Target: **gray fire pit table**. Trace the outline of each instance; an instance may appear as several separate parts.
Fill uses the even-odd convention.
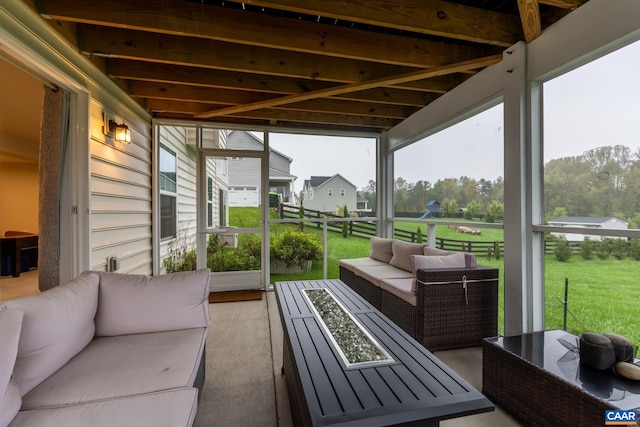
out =
[[[285,375],[291,404],[294,426],[374,426],[403,425],[438,426],[441,420],[494,410],[494,404],[407,334],[339,280],[277,282],[275,288],[284,332],[283,371]],[[369,347],[377,360],[354,361],[350,358],[355,346]],[[345,330],[355,329],[354,325],[362,331],[359,336],[345,335]],[[323,289],[322,293],[305,291]],[[317,303],[318,296],[327,303]],[[336,314],[340,323],[336,329]]]

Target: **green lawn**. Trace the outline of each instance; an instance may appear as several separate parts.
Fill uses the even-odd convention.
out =
[[[588,261],[576,256],[564,263],[558,261],[551,255],[545,257],[545,305],[546,329],[563,328],[563,303],[565,278],[569,279],[568,309],[567,328],[572,333],[579,334],[586,330],[597,332],[612,332],[628,336],[636,345],[640,344],[640,329],[638,329],[638,308],[635,304],[640,300],[640,263],[630,258],[618,260],[612,257],[604,261],[595,258]],[[339,278],[338,259],[363,257],[368,255],[370,248],[368,239],[352,237],[345,239],[338,233],[328,233],[328,278]],[[480,236],[459,233],[444,226],[437,226],[437,237],[459,240],[484,241],[502,241],[503,231],[499,229],[483,229]],[[502,259],[488,261],[484,256],[479,256],[478,263],[491,266],[500,269],[499,304],[499,330],[503,332],[504,276]],[[270,282],[306,279],[322,279],[322,261],[315,261],[311,272],[299,275],[272,275]],[[396,227],[411,231],[416,231],[418,224],[396,222]],[[306,226],[305,231],[321,235],[321,231],[314,227]],[[274,224],[275,229],[281,229],[290,225]],[[426,235],[426,224],[422,230]]]

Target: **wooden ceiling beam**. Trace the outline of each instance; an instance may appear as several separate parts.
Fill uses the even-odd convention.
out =
[[[538,0],[518,0],[517,2],[520,14],[526,42],[529,43],[537,38],[541,35],[542,31],[541,21]]]
[[[483,68],[501,61],[503,55],[495,55],[489,57],[481,58],[474,60],[426,70],[421,70],[401,75],[397,75],[369,81],[360,83],[347,84],[323,90],[301,94],[291,95],[272,99],[274,100],[260,102],[210,111],[206,113],[198,115],[199,118],[209,118],[272,107],[319,98],[334,96],[346,93],[355,92],[382,86],[394,85],[427,78],[474,69]]]
[[[214,104],[221,106],[229,106],[266,100],[269,95],[257,93],[233,90],[208,88],[185,85],[138,82],[133,82],[130,86],[130,95],[135,98],[158,99]],[[324,98],[287,105],[281,108],[288,110],[293,110],[361,116],[380,117],[402,119],[417,111],[418,107],[410,107],[347,101],[335,99]]]
[[[118,79],[149,80],[166,82],[185,83],[214,87],[233,88],[240,90],[265,92],[279,94],[288,94],[306,92],[333,87],[335,83],[314,80],[273,76],[186,66],[156,63],[150,68],[147,62],[133,60],[115,59],[109,59],[108,74]],[[378,102],[403,103],[407,101],[409,105],[416,105],[415,100],[423,97],[429,99],[433,98],[416,93],[410,95],[406,92],[429,92],[437,94],[444,94],[467,79],[472,74],[456,74],[452,75],[441,76],[400,85],[395,88],[391,88],[379,97]],[[347,98],[359,99],[359,96],[348,96]]]
[[[539,3],[555,7],[569,10],[573,10],[577,8],[589,0],[539,0]]]
[[[39,3],[41,13],[50,19],[117,28],[144,31],[177,36],[195,37],[245,45],[323,55],[340,58],[353,59],[420,68],[427,68],[498,53],[495,48],[491,49],[484,46],[473,47],[353,29],[332,25],[301,21],[258,13],[247,12],[190,2],[158,2],[154,0],[130,0],[124,4],[121,0],[103,0],[96,3],[83,0],[43,0]]]
[[[277,122],[304,123],[311,124],[316,123],[324,125],[341,126],[347,126],[353,128],[373,128],[383,130],[389,129],[401,121],[400,119],[380,118],[381,117],[350,116],[335,114],[278,109],[266,109],[258,111],[243,112],[220,119],[223,120],[230,118],[260,120],[270,122]],[[190,102],[155,99],[149,99],[146,103],[146,108],[157,114],[164,114],[168,113],[190,115],[193,117],[198,118],[200,114],[210,108],[211,104],[203,104]]]
[[[386,0],[307,0],[303,2],[298,0],[229,0],[235,2],[318,16],[407,31],[507,47],[522,39],[522,31],[518,17],[443,1],[407,0],[400,2],[390,2]]]
[[[210,40],[150,33],[138,31],[89,26],[82,28],[80,39],[80,49],[85,55],[140,60],[150,62],[178,65],[183,65],[239,72],[345,83],[368,80],[415,70],[415,68],[399,67],[391,65],[337,58],[328,58],[316,55],[247,46],[241,48],[233,44]]]

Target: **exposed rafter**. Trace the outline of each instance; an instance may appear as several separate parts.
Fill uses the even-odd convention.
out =
[[[213,111],[198,115],[199,118],[207,118],[216,117],[221,115],[232,114],[270,107],[279,106],[307,100],[333,96],[384,86],[390,86],[409,82],[417,80],[485,67],[496,63],[503,59],[501,55],[493,56],[435,68],[427,70],[422,70],[401,75],[387,77],[360,83],[353,83],[317,91],[287,96],[240,106],[227,108]]]
[[[463,0],[404,0],[400,2],[372,0],[141,0],[88,2],[84,0],[23,0],[35,6],[46,20],[155,117],[210,121],[232,125],[296,127],[337,132],[378,132],[387,130],[456,87],[485,67],[500,60],[504,48],[521,40],[532,41],[548,26],[582,4],[585,0],[503,0],[499,2]]]

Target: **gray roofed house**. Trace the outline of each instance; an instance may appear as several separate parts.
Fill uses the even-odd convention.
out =
[[[229,206],[259,206],[261,191],[260,164],[260,158],[241,157],[230,158],[229,165]],[[284,203],[297,204],[295,193],[293,189],[294,181],[298,178],[290,173],[290,166],[293,159],[270,147],[269,154],[269,191],[278,193]],[[263,150],[264,142],[259,138],[250,132],[233,130],[229,135],[228,148],[246,150]]]
[[[357,190],[355,185],[339,174],[331,176],[311,176],[309,180],[305,180],[301,196],[304,201],[304,208],[324,212],[341,213],[342,209],[345,204],[350,212],[357,210]]]

